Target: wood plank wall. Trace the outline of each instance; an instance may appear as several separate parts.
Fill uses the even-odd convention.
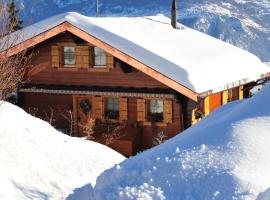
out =
[[[65,111],[68,110],[72,109],[72,96],[68,95],[58,95],[44,94],[24,93],[22,96],[24,104],[23,107],[25,111],[29,112],[33,115],[42,119],[46,120],[46,114],[49,115],[51,114],[51,109],[53,109],[54,113],[54,117],[56,120],[54,124],[56,128],[63,129],[68,128],[69,124],[66,119],[64,119],[61,115],[61,114],[65,114]]]
[[[70,34],[66,33],[55,37],[41,44],[35,48],[36,54],[33,59],[33,69],[31,69],[31,73],[28,77],[27,83],[38,84],[73,85],[95,86],[114,87],[119,87],[121,86],[139,88],[168,88],[168,87],[152,78],[139,71],[134,69],[131,73],[124,73],[119,65],[113,69],[108,72],[98,72],[88,71],[84,68],[78,69],[74,68],[70,69],[58,69],[52,67],[51,58],[51,46],[58,43],[75,44],[80,44],[80,45],[84,42]]]
[[[153,144],[153,139],[154,135],[163,130],[168,139],[178,134],[183,130],[182,113],[182,105],[175,100],[173,100],[173,123],[166,126],[157,126],[153,134],[151,125],[143,125],[137,122],[137,99],[129,97],[127,100],[128,106],[127,104],[128,110],[128,123],[131,125],[136,123],[140,126],[142,126],[142,146],[141,150],[151,148]],[[72,109],[73,107],[72,99],[72,95],[64,95],[42,94],[24,93],[23,98],[24,96],[24,109],[27,111],[32,108],[37,108],[40,110],[36,114],[36,116],[45,119],[44,112],[50,112],[49,107],[53,108],[54,110],[58,110],[58,108],[65,109]],[[55,124],[55,128],[64,129],[69,127],[69,123],[64,119],[58,116],[57,120]]]

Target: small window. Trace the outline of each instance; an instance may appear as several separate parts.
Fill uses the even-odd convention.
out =
[[[95,60],[95,67],[106,67],[106,55],[105,51],[97,47],[94,48]]]
[[[149,121],[156,122],[162,122],[163,120],[163,100],[161,100],[153,99],[149,101],[148,118]]]
[[[67,67],[74,67],[75,65],[75,47],[64,47],[64,65]]]
[[[228,90],[228,102],[230,102],[238,99],[239,97],[239,88],[237,87],[238,88],[233,88]]]
[[[119,117],[119,99],[117,98],[106,98],[105,112],[105,116],[110,119],[118,119]]]

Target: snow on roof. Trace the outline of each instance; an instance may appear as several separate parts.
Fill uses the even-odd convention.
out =
[[[183,199],[194,199],[198,200],[211,199],[256,199],[260,192],[266,192],[260,194],[258,199],[263,200],[270,199],[270,153],[269,149],[270,137],[270,108],[269,104],[270,88],[270,82],[262,91],[258,93],[252,98],[240,101],[232,102],[216,110],[198,123],[175,137],[156,147],[127,160],[101,174],[97,180],[94,190],[95,199],[179,199],[175,197]]]
[[[99,39],[134,58],[162,74],[195,92],[200,93],[210,90],[217,92],[235,86],[261,78],[260,75],[269,72],[270,68],[266,66],[253,54],[204,34],[181,25],[179,29],[173,29],[170,24],[170,19],[162,15],[147,17],[99,17],[101,18],[88,17],[74,12],[70,12],[57,15],[32,25],[24,29],[24,41],[34,36],[50,29],[64,22],[68,22],[78,28]]]

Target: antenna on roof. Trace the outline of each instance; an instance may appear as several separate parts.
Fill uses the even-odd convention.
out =
[[[176,0],[173,0],[171,10],[171,24],[174,29],[177,29],[177,11]]]
[[[96,17],[100,16],[99,15],[99,0],[96,0]]]

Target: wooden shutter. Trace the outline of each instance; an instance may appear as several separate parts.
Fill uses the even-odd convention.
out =
[[[83,68],[88,68],[90,64],[90,60],[89,56],[90,56],[89,46],[78,46],[75,48],[76,58],[76,67]]]
[[[204,100],[204,112],[205,116],[209,114],[210,112],[210,104],[209,97],[206,97]]]
[[[172,100],[164,100],[164,104],[163,117],[163,121],[166,123],[172,123]]]
[[[107,53],[106,54],[106,59],[107,67],[110,69],[114,68],[114,61],[113,56]]]
[[[89,48],[89,65],[91,68],[95,65],[95,61],[94,48],[95,47],[91,46]]]
[[[82,67],[85,68],[89,68],[90,60],[89,55],[90,57],[90,53],[89,46],[81,46],[81,51]]]
[[[224,105],[228,103],[229,96],[228,98],[229,95],[228,90],[226,90],[222,92],[222,105]]]
[[[242,100],[244,97],[244,90],[243,86],[239,86],[239,100]]]
[[[59,68],[62,64],[62,56],[63,52],[62,51],[62,47],[58,46],[52,46],[51,49],[51,55],[52,67],[55,68]]]
[[[81,46],[76,46],[75,48],[76,62],[76,67],[81,68],[82,66],[82,61],[81,50]]]
[[[93,100],[94,100],[93,103],[93,111],[95,118],[102,119],[103,119],[104,112],[103,99],[102,97],[94,97]]]
[[[145,115],[146,117],[145,112],[145,99],[137,99],[137,121],[141,121],[144,122],[145,120]]]
[[[119,98],[119,121],[121,122],[123,121],[127,121],[128,115],[127,102],[127,98]]]

